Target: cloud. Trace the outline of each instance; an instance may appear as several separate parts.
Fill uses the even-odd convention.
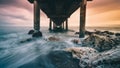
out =
[[[0,24],[1,26],[1,21],[6,23],[10,23],[12,25],[25,25],[26,24],[27,25],[33,22],[32,19],[33,21],[33,15],[31,14],[32,13],[27,10],[22,8],[12,7],[7,8],[9,7],[7,7],[3,7],[5,8],[1,8],[0,11],[1,11],[0,14],[0,21],[1,19]]]
[[[33,5],[26,0],[7,0],[9,1],[4,0],[0,0],[0,18],[1,22],[0,20],[0,25],[3,25],[5,23],[6,26],[7,24],[10,25],[11,24],[12,25],[16,25],[20,26],[25,25],[23,26],[27,25],[32,26],[33,24]],[[41,19],[42,21],[41,22],[45,23],[42,25],[46,25],[45,21],[46,22],[48,20],[45,14],[41,11],[40,14],[41,12],[40,16],[41,14]]]
[[[22,15],[15,15],[7,13],[7,14],[0,13],[0,16],[3,17],[10,17],[15,19],[28,20],[27,18],[26,18]]]
[[[108,11],[119,10],[120,8],[119,3],[120,5],[120,0],[94,0],[90,2],[89,1],[87,7],[89,10],[93,10],[91,11],[92,13],[91,14],[93,15],[106,12]]]
[[[26,0],[6,0],[8,1],[4,0],[0,0],[0,5],[1,7],[0,8],[6,7],[10,8],[8,7],[12,7],[23,8],[27,10],[32,11],[32,5]]]
[[[4,24],[7,25],[7,24],[10,25],[10,24],[13,25],[24,25],[22,26],[28,25],[33,26],[33,5],[26,0],[0,0],[0,25],[2,24],[3,26]],[[98,25],[113,24],[120,24],[119,21],[120,23],[120,13],[119,15],[120,11],[119,8],[120,10],[119,3],[120,5],[120,0],[94,0],[90,2],[88,2],[87,7],[87,23],[85,23],[89,26],[90,25],[96,25],[94,26]],[[79,14],[80,16],[79,11],[80,13],[79,9],[69,18],[69,25],[72,26],[79,26]],[[40,14],[41,12],[41,26],[46,26],[46,23],[48,27],[49,20],[45,14],[41,11]]]

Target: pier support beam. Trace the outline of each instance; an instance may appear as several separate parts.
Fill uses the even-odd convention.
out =
[[[64,21],[62,25],[63,31],[64,29]]]
[[[37,1],[38,0],[34,0],[34,28],[35,32],[38,32],[40,29],[40,12],[39,5]]]
[[[83,0],[82,4],[79,6],[81,7],[80,10],[80,23],[79,34],[79,38],[84,38],[85,34],[85,27],[86,15],[86,2],[88,1],[84,0]]]
[[[34,32],[32,36],[35,37],[41,37],[42,35],[43,34],[39,31],[40,29],[40,8],[37,0],[34,0]]]
[[[55,30],[56,26],[56,25],[53,21],[53,30]]]
[[[66,31],[68,31],[68,19],[66,19]]]
[[[50,30],[52,30],[52,20],[50,18],[49,29]]]

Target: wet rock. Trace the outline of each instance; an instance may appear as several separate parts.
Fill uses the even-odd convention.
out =
[[[107,36],[114,35],[114,32],[106,31],[95,30],[94,34],[95,34],[103,36]]]
[[[79,32],[75,32],[75,34],[79,34]]]
[[[114,35],[114,32],[109,32],[109,35]]]
[[[114,47],[115,47],[114,43],[115,45],[114,41],[109,38],[109,37],[97,35],[95,34],[93,34],[89,36],[85,39],[84,39],[82,43],[83,43],[83,46],[86,46],[94,48],[101,52],[102,51],[109,50],[113,48]]]
[[[120,33],[116,33],[115,36],[120,36]]]
[[[32,38],[27,38],[29,39],[25,39],[21,41],[20,42],[20,43],[24,43],[29,42],[33,40]]]
[[[118,44],[119,46],[120,44],[120,37],[114,37],[116,38],[112,39],[117,47]]]
[[[42,32],[38,31],[40,32],[34,32],[32,36],[33,37],[42,37]]]
[[[120,47],[117,47],[117,48],[109,50],[109,51],[104,52],[100,53],[95,56],[94,56],[90,59],[92,63],[92,65],[97,67],[99,66],[101,66],[99,67],[104,66],[104,68],[108,68],[106,67],[110,68],[108,67],[113,68],[119,68],[120,67],[119,63],[120,65]],[[115,65],[116,65],[116,66],[115,67]]]
[[[109,31],[104,31],[102,32],[103,34],[114,35],[114,33]]]
[[[66,51],[71,52],[72,52],[73,57],[80,59],[80,62],[79,63],[81,68],[91,68],[91,66],[89,60],[92,56],[97,55],[95,54],[99,52],[98,51],[92,48],[86,47],[74,47],[65,49]]]
[[[50,57],[52,61],[51,61],[55,66],[55,68],[80,68],[79,65],[79,59],[74,58],[72,57],[72,53],[71,52],[63,51],[54,51],[50,53],[49,53],[48,57],[49,55],[49,59]]]
[[[73,47],[71,48],[66,48],[65,51],[72,52],[73,57],[80,58],[84,58],[89,59],[90,54],[91,56],[97,53],[97,50],[94,49],[89,47]]]
[[[74,39],[70,41],[74,43],[76,44],[80,43],[80,40],[78,39]]]
[[[53,31],[56,32],[64,32],[64,29],[60,26],[58,26],[54,28]]]
[[[28,33],[29,35],[34,33],[34,30],[30,30]]]
[[[85,34],[88,35],[94,34],[94,32],[88,31],[86,29]]]
[[[39,56],[39,57],[32,61],[19,67],[20,68],[80,68],[79,63],[79,59],[74,58],[72,57],[72,53],[71,52],[63,51],[57,50],[59,51],[52,51],[47,54]]]
[[[59,41],[60,39],[61,38],[53,37],[49,37],[48,40],[51,41]]]
[[[96,29],[94,33],[97,34],[99,34],[100,36],[101,32],[102,31],[97,30]]]
[[[86,35],[90,35],[94,33],[95,32],[91,32],[86,30],[85,33]],[[74,33],[77,34],[79,34],[79,32]]]

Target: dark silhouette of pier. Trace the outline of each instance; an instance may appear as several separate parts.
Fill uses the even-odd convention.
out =
[[[36,35],[34,34],[37,34],[38,37],[40,33],[40,36],[42,36],[42,33],[40,31],[40,9],[46,14],[48,18],[50,18],[49,26],[49,30],[55,30],[59,31],[63,29],[67,31],[68,29],[68,19],[79,7],[80,9],[80,15],[79,20],[80,18],[79,33],[79,37],[82,38],[84,37],[85,33],[85,27],[86,13],[86,9],[87,1],[93,1],[91,0],[28,0],[29,2],[34,4],[34,33],[33,33],[35,37]]]

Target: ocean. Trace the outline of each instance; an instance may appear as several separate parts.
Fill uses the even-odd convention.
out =
[[[51,51],[54,50],[61,50],[65,48],[76,47],[80,47],[81,45],[81,43],[78,44],[80,45],[75,44],[70,41],[73,39],[79,39],[78,37],[80,36],[76,35],[75,36],[75,32],[78,32],[79,30],[79,28],[75,27],[68,28],[70,29],[70,31],[63,33],[53,33],[49,32],[47,27],[41,27],[41,32],[43,33],[43,37],[41,38],[33,39],[29,41],[25,41],[28,39],[31,39],[32,37],[32,36],[27,34],[30,29],[31,31],[32,27],[16,27],[18,26],[14,27],[2,26],[0,28],[0,68],[17,68],[25,64],[30,62],[36,58],[41,55],[46,54]],[[86,29],[90,31],[93,31],[95,29],[104,31],[105,30],[111,31],[114,32],[120,32],[120,27],[112,28],[114,27],[87,27]],[[61,40],[56,42],[50,41],[48,40],[49,37],[56,37],[60,39]],[[47,66],[44,68],[53,68],[55,67],[50,67],[48,63]],[[43,61],[40,62],[46,64],[45,60],[44,59]],[[80,40],[82,40],[81,38]]]

